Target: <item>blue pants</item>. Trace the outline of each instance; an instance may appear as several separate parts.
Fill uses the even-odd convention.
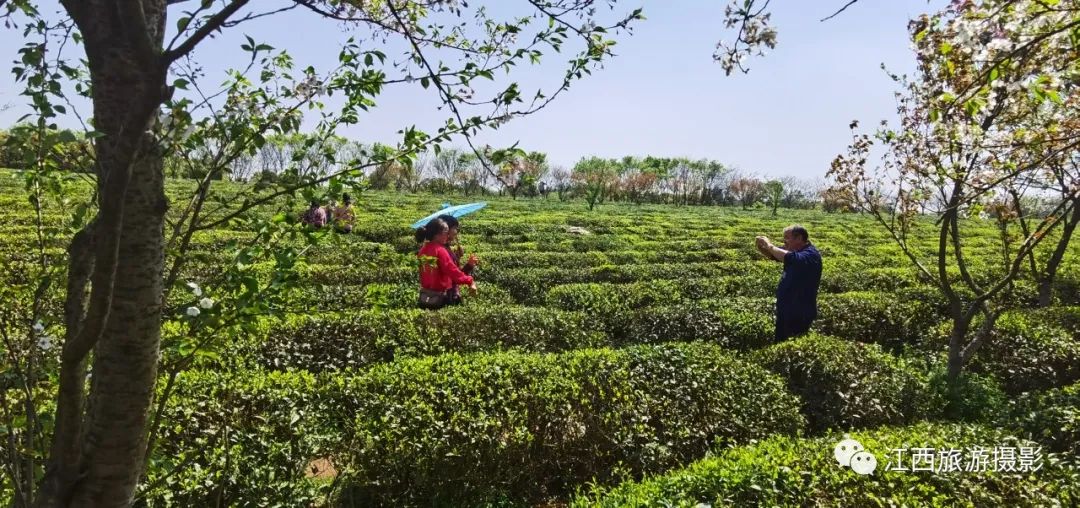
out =
[[[781,342],[790,338],[802,335],[808,332],[813,321],[813,317],[788,316],[778,314],[776,318],[775,339],[776,342]]]

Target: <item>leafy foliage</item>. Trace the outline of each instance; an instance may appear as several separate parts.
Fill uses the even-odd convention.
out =
[[[1080,498],[1074,465],[1043,453],[1044,465],[1035,474],[1009,473],[921,473],[884,471],[889,450],[915,444],[940,450],[978,446],[1037,446],[1030,442],[1018,440],[1006,431],[978,425],[921,423],[903,428],[890,427],[810,439],[779,436],[754,445],[731,449],[682,469],[646,480],[577,499],[571,506],[653,506],[658,505],[688,507],[706,505],[838,505],[857,499],[881,505],[948,506],[960,500],[978,505],[1048,505],[1068,504]],[[857,440],[869,451],[879,457],[877,472],[867,478],[838,465],[831,452],[838,441],[849,436]]]

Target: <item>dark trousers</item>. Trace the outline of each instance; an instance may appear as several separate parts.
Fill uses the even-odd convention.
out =
[[[812,317],[791,316],[778,314],[776,318],[775,337],[775,342],[781,342],[790,338],[802,335],[808,332],[813,321]]]
[[[438,310],[447,306],[460,305],[463,303],[459,293],[454,290],[449,290],[444,293],[444,297],[436,302],[429,303],[425,303],[423,299],[419,301],[418,306],[423,309],[430,310]]]

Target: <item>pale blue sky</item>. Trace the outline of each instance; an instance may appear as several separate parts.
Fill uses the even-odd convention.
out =
[[[846,147],[852,118],[871,124],[894,115],[893,85],[879,67],[882,62],[895,71],[908,71],[914,66],[906,31],[907,19],[940,6],[944,0],[863,0],[828,22],[817,21],[845,3],[841,0],[773,0],[773,24],[779,31],[779,46],[766,57],[752,60],[750,74],[726,76],[712,57],[717,40],[733,35],[722,28],[723,0],[674,0],[624,3],[625,11],[641,5],[648,20],[636,24],[633,35],[620,37],[615,57],[604,69],[578,83],[545,110],[479,136],[477,141],[503,147],[519,140],[524,149],[546,152],[554,163],[570,167],[582,156],[620,157],[624,155],[684,156],[713,159],[765,176],[823,177],[832,158]],[[352,35],[337,25],[306,14],[287,13],[246,23],[202,45],[195,55],[215,84],[226,67],[243,65],[239,48],[245,34],[291,52],[298,64],[324,69],[333,65],[340,43]],[[411,124],[432,129],[444,123],[447,114],[436,110],[434,93],[415,86],[391,89],[378,99],[379,106],[369,117],[340,134],[362,141],[396,142],[398,129]],[[526,90],[561,78],[564,57],[560,55],[537,68],[523,69],[518,75]],[[0,103],[15,106],[0,115],[0,125],[7,126],[24,112],[10,73],[0,74]],[[0,28],[0,56],[12,62],[21,43],[20,32]],[[57,9],[51,1],[42,8],[48,13]],[[271,0],[261,0],[252,4],[271,5]]]

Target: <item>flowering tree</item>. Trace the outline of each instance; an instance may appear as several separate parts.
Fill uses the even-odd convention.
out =
[[[771,0],[732,0],[725,8],[723,17],[725,29],[737,28],[734,41],[721,40],[717,45],[713,60],[718,61],[729,76],[736,69],[746,74],[750,71],[746,61],[753,56],[764,56],[768,50],[777,47],[777,29],[771,25],[771,13],[768,9]],[[838,15],[859,1],[857,0],[847,0],[834,12],[820,20],[826,21]]]
[[[50,281],[66,281],[63,313],[50,313],[45,307],[32,309],[31,323],[43,321],[42,330],[63,329],[55,415],[44,415],[46,404],[27,404],[26,446],[19,450],[16,505],[129,506],[147,456],[160,410],[150,411],[162,353],[176,350],[176,369],[190,363],[192,351],[215,335],[210,331],[259,311],[259,283],[243,271],[255,257],[273,252],[288,266],[299,253],[266,248],[287,222],[284,210],[267,218],[250,212],[326,183],[330,193],[355,183],[365,169],[390,162],[405,164],[423,150],[461,135],[468,143],[476,132],[540,110],[612,53],[610,34],[626,29],[641,11],[598,17],[595,2],[531,0],[522,4],[528,15],[504,20],[493,18],[484,7],[451,0],[371,2],[296,0],[272,7],[246,0],[187,2],[180,0],[62,0],[63,12],[49,17],[38,10],[32,0],[2,0],[0,6],[8,22],[24,25],[27,34],[45,34],[25,47],[15,76],[24,81],[42,127],[69,112],[64,90],[72,86],[93,104],[94,200],[77,209],[93,219],[78,225],[62,269],[43,279],[46,294]],[[333,138],[337,126],[356,123],[378,94],[391,85],[420,86],[437,94],[450,117],[434,134],[404,127],[399,145],[383,156],[347,162],[328,174],[302,174],[296,160],[296,180],[240,195],[216,195],[213,184],[237,159],[254,154],[270,135],[296,133],[307,112],[318,122],[305,149]],[[408,48],[401,63],[387,58],[382,45],[351,41],[340,48],[337,67],[326,72],[297,68],[288,54],[251,39],[241,48],[249,54],[245,67],[231,73],[223,91],[205,91],[198,82],[202,72],[188,58],[216,33],[258,18],[296,10],[313,12],[382,42],[394,37]],[[248,220],[266,223],[264,242],[238,254],[236,271],[217,274],[237,305],[227,308],[209,294],[175,310],[167,304],[170,290],[184,287],[178,277],[193,233]],[[546,51],[563,49],[576,39],[583,49],[569,60],[562,82],[551,89],[527,93],[516,83],[498,83],[495,72],[512,70],[519,62],[539,62]],[[165,156],[201,144],[212,152],[199,155],[210,163],[190,197],[169,204],[164,191]],[[163,337],[162,322],[175,317],[190,325],[173,337]],[[480,78],[497,82],[490,98],[480,97],[470,83]],[[63,55],[75,47],[88,66],[69,65]],[[341,107],[329,112],[322,101],[329,94],[340,100]],[[30,348],[25,366],[38,367],[39,350]],[[37,423],[40,417],[56,424],[50,429]],[[177,213],[165,220],[170,205]]]
[[[497,154],[488,150],[484,157],[499,161],[497,176],[499,182],[514,200],[522,191],[530,195],[535,195],[536,184],[545,176],[549,169],[546,154],[539,152],[532,152],[526,153],[521,150],[508,151]]]
[[[833,190],[854,206],[873,215],[892,236],[922,276],[937,286],[948,300],[952,329],[949,341],[948,376],[956,381],[964,366],[988,337],[998,315],[1009,303],[1010,290],[1024,265],[1051,231],[1076,207],[1080,181],[1063,177],[1061,170],[1074,161],[1080,140],[1080,94],[1075,93],[1080,70],[1080,7],[1074,2],[1027,0],[955,1],[942,12],[912,21],[910,28],[919,63],[915,78],[892,76],[901,87],[898,97],[899,125],[892,127],[884,122],[874,135],[856,134],[848,152],[835,160],[828,175],[834,180]],[[996,264],[978,265],[964,242],[965,220],[1004,200],[1019,202],[1024,192],[1055,186],[1063,197],[1048,215],[1025,219],[1022,240]],[[929,257],[914,241],[916,230],[933,227],[937,241]],[[880,164],[869,163],[876,146],[883,152]],[[920,219],[926,212],[934,221]]]
[[[750,177],[741,177],[731,181],[728,186],[728,193],[734,201],[740,204],[743,209],[747,209],[759,202],[765,194],[765,188],[761,181],[756,178]]]

